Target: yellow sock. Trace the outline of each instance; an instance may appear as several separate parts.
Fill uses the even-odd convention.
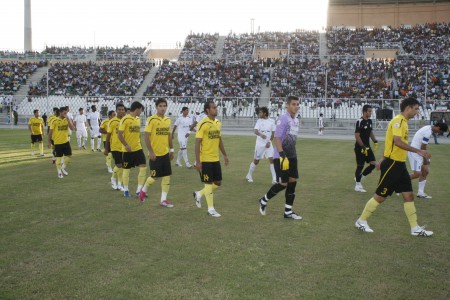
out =
[[[106,157],[106,164],[110,169],[112,166],[112,154],[110,151]]]
[[[213,192],[212,185],[210,184],[205,184],[204,191],[205,196],[208,207],[208,209],[210,209],[214,207],[213,202]]]
[[[144,184],[146,180],[146,166],[144,167],[139,167],[138,182],[138,186],[140,186],[144,185]]]
[[[34,152],[34,145],[35,144],[31,143],[31,152]]]
[[[128,190],[129,178],[130,173],[130,169],[123,169],[123,174],[122,179],[123,185],[126,190]]]
[[[123,170],[125,169],[121,168],[118,168],[117,175],[118,183],[122,183],[123,179]]]
[[[38,144],[40,145],[39,146],[40,154],[44,154],[44,146],[42,142]]]
[[[373,198],[371,198],[366,204],[366,205],[359,219],[364,221],[368,219],[376,209],[378,207],[379,203]]]
[[[167,193],[169,192],[170,186],[170,176],[164,176],[163,178],[162,176],[161,187],[162,192]]]
[[[116,165],[113,169],[113,172],[111,177],[115,179],[116,178],[118,178],[118,173],[119,169]]]
[[[69,165],[71,161],[71,157],[69,156],[64,156],[64,166],[68,166]]]
[[[62,157],[57,157],[56,160],[55,164],[58,171],[58,172],[61,171],[62,164],[61,160],[62,162]]]
[[[418,226],[416,210],[414,202],[404,202],[404,210],[410,224],[411,228]]]

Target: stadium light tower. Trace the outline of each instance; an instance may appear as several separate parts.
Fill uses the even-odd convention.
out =
[[[32,36],[31,17],[31,0],[24,0],[24,51],[32,51]]]

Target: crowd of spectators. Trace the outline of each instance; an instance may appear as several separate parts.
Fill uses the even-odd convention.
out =
[[[317,31],[298,31],[294,32],[264,32],[253,34],[241,34],[231,33],[226,37],[223,50],[223,58],[235,56],[240,57],[247,57],[252,55],[255,47],[263,49],[290,49],[290,55],[318,55],[319,51],[319,35]]]
[[[39,63],[29,62],[22,62],[13,61],[9,62],[0,62],[0,94],[4,94],[9,95],[13,94],[18,91],[21,85],[25,84],[27,80],[36,69],[44,64],[44,62]]]
[[[76,95],[83,96],[130,96],[134,95],[148,73],[151,67],[150,63],[115,63],[95,64],[90,62],[88,63],[59,63],[53,64],[49,70],[49,81],[48,83],[50,95],[61,95],[72,96]],[[45,75],[39,83],[31,87],[28,93],[32,96],[39,96],[46,95],[46,85],[47,79]]]
[[[216,96],[227,97],[259,97],[261,92],[261,86],[264,67],[259,61],[253,62],[242,62],[238,64],[227,63],[223,60],[216,60],[212,61],[195,61],[184,64],[164,64],[159,70],[152,83],[147,89],[145,95],[177,96],[212,97]]]
[[[210,57],[215,54],[215,50],[219,35],[218,33],[214,34],[203,33],[199,34],[191,34],[187,36],[184,46],[179,56],[179,60],[184,61],[202,57],[204,58],[209,56]]]
[[[413,55],[450,55],[450,23],[429,23],[427,24],[422,24],[411,27],[404,26],[399,28],[371,29],[360,28],[356,29],[341,28],[327,31],[328,54],[332,55],[364,55],[364,43],[381,43],[389,48],[398,48],[400,54]]]
[[[441,100],[450,99],[450,65],[449,61],[444,59],[426,57],[428,58],[416,60],[404,59],[392,61],[392,72],[396,82],[397,88],[394,96],[399,97],[412,96],[421,99],[425,99],[425,92],[427,100]]]
[[[274,68],[271,86],[271,97],[285,97],[293,93],[302,97],[317,98],[325,97],[325,93],[328,98],[354,98],[377,99],[389,99],[391,94],[387,77],[388,61],[380,60],[367,60],[363,59],[349,60],[339,60],[333,59],[329,61],[327,65],[322,65],[319,59],[307,60],[309,59],[298,59],[294,60],[289,60],[287,64],[282,64],[278,65]],[[325,84],[327,87],[325,91]]]

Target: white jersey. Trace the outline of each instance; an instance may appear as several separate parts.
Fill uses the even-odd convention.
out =
[[[202,112],[198,115],[197,115],[195,119],[197,123],[198,123],[206,117],[206,114],[203,112]]]
[[[96,112],[90,112],[88,116],[88,120],[90,120],[90,123],[91,127],[95,128],[99,128],[100,126],[99,124],[100,114],[97,110]]]
[[[185,117],[182,115],[178,117],[174,124],[176,126],[177,126],[178,133],[178,137],[185,137],[186,134],[190,132],[190,130],[189,128],[192,123],[192,118],[188,116]]]
[[[86,126],[87,120],[86,116],[84,114],[82,115],[77,115],[74,120],[77,130],[77,131],[86,130]]]
[[[325,127],[323,125],[323,117],[319,117],[318,120],[318,124],[319,128]]]
[[[418,149],[421,149],[421,145],[424,144],[428,144],[431,137],[432,133],[431,125],[427,125],[418,130],[414,136],[411,143],[411,146]]]
[[[261,119],[258,119],[255,125],[254,129],[259,131],[259,133],[265,135],[266,137],[264,140],[261,136],[257,136],[257,138],[256,143],[259,144],[264,145],[271,141],[270,139],[272,134],[272,132],[274,132],[276,128],[275,122],[274,120],[270,118],[265,119],[259,118]]]
[[[74,120],[74,118],[71,112],[68,112],[67,114],[67,118],[71,119],[69,120]]]

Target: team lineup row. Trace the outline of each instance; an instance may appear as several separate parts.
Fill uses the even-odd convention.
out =
[[[187,157],[187,138],[195,130],[195,166],[205,187],[193,194],[197,206],[201,208],[201,199],[205,195],[209,215],[215,217],[222,216],[214,209],[213,191],[221,185],[222,175],[219,152],[224,156],[225,166],[229,162],[221,136],[221,123],[217,118],[217,106],[213,101],[205,103],[204,110],[194,121],[189,117],[187,108],[183,108],[182,113],[172,128],[171,119],[165,116],[167,108],[167,99],[159,98],[155,103],[157,113],[146,120],[144,140],[149,154],[150,176],[146,178],[146,158],[142,148],[140,135],[141,129],[139,117],[144,109],[143,105],[137,101],[132,103],[128,115],[123,104],[117,104],[116,112],[110,111],[108,120],[102,122],[102,133],[106,133],[105,154],[111,153],[115,163],[111,179],[112,188],[123,190],[124,197],[131,197],[128,186],[131,167],[139,167],[138,182],[136,193],[141,202],[145,201],[149,187],[160,177],[162,190],[160,205],[169,208],[174,206],[167,199],[170,185],[171,165],[174,155],[172,139],[177,128],[180,147],[176,165],[180,165],[183,157],[187,167],[191,167]],[[431,198],[424,191],[430,155],[426,149],[431,133],[448,131],[447,124],[440,124],[425,126],[417,132],[411,145],[408,144],[408,120],[417,115],[419,102],[413,98],[407,98],[402,101],[400,114],[391,121],[387,129],[384,155],[381,161],[376,163],[369,139],[374,142],[374,151],[378,146],[372,128],[370,117],[372,109],[369,105],[363,106],[363,116],[355,124],[355,151],[357,166],[355,173],[355,192],[365,192],[360,181],[377,167],[381,172],[377,189],[374,195],[367,203],[355,226],[365,232],[374,232],[367,224],[367,220],[379,204],[394,192],[403,194],[404,202],[404,209],[411,227],[411,234],[415,236],[430,236],[434,233],[418,225],[411,180],[420,176],[418,197]],[[262,108],[259,114],[260,118],[254,127],[257,137],[254,160],[251,164],[246,179],[252,183],[252,173],[262,158],[269,158],[272,179],[272,185],[267,192],[259,201],[259,210],[262,215],[266,215],[266,207],[270,199],[285,189],[285,218],[299,220],[303,218],[292,210],[298,176],[296,145],[299,127],[297,115],[299,107],[299,97],[289,96],[286,102],[286,113],[280,116],[275,123],[269,118],[267,108]],[[53,142],[56,161],[56,166],[60,179],[67,173],[66,167],[70,163],[71,149],[68,141],[69,131],[75,129],[74,123],[67,116],[68,108],[60,108],[58,117],[49,122],[49,146]],[[413,174],[409,174],[406,167],[406,156],[409,156]],[[370,165],[363,170],[366,161]],[[30,126],[30,131],[37,126]]]

